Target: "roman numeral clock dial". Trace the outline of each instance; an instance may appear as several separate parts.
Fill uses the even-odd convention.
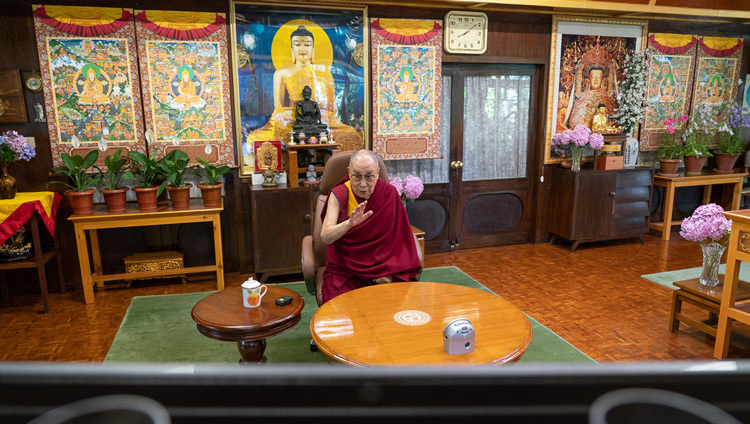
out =
[[[481,54],[485,52],[487,47],[487,18],[486,14],[479,12],[452,11],[445,14],[444,25],[444,48],[448,53],[461,54]]]

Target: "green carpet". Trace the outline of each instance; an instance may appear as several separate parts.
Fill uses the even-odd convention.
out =
[[[236,363],[240,357],[235,343],[212,340],[198,332],[190,314],[194,305],[211,292],[134,297],[129,307],[104,362],[143,362]],[[301,321],[290,331],[269,339],[265,353],[269,363],[325,363],[323,355],[309,351],[309,322],[317,308],[314,297],[308,294],[302,281],[283,285],[301,294],[305,300]],[[529,317],[533,332],[532,342],[519,362],[565,362],[594,363],[596,362],[553,332]],[[456,284],[492,292],[456,267],[425,268],[421,280]]]
[[[675,290],[678,288],[671,283],[693,278],[697,278],[701,276],[702,267],[694,267],[696,268],[691,268],[665,272],[643,275],[641,277],[671,289]],[[739,278],[744,281],[750,281],[750,266],[745,263],[741,263]],[[725,274],[726,264],[721,264],[719,268],[719,274]]]

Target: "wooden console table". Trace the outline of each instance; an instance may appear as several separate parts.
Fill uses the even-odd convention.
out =
[[[750,326],[750,302],[736,303],[745,297],[739,280],[740,262],[750,262],[750,210],[736,210],[723,213],[727,218],[732,220],[732,225],[730,238],[727,248],[728,252],[724,285],[719,311],[719,315],[714,352],[714,357],[718,359],[726,359],[730,340],[732,321],[738,321]]]
[[[654,185],[665,187],[665,195],[663,201],[663,222],[650,222],[649,228],[662,232],[662,240],[668,241],[670,239],[671,227],[673,225],[681,224],[682,220],[672,221],[674,199],[676,188],[680,187],[705,186],[702,203],[706,205],[710,200],[713,185],[724,184],[734,184],[734,188],[730,210],[740,210],[741,194],[743,180],[749,173],[719,174],[705,171],[703,175],[695,176],[669,177],[662,176],[658,174],[654,176]]]
[[[104,204],[95,205],[92,215],[73,215],[68,218],[74,225],[85,303],[94,303],[93,284],[101,285],[106,281],[160,277],[193,273],[216,272],[218,290],[224,290],[224,276],[220,214],[223,208],[204,208],[201,199],[193,199],[190,203],[190,208],[186,210],[175,210],[161,203],[156,211],[140,212],[136,204],[128,204],[125,213],[108,213]],[[214,265],[112,274],[104,275],[103,271],[97,230],[102,229],[137,227],[189,223],[212,222],[215,259]],[[89,232],[93,273],[89,261],[89,245],[85,231]]]

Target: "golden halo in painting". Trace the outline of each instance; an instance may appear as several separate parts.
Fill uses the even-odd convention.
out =
[[[291,51],[291,42],[290,37],[292,32],[294,31],[301,25],[313,34],[314,42],[314,55],[313,64],[318,65],[324,65],[329,68],[332,64],[333,58],[332,44],[328,36],[319,25],[311,21],[303,19],[296,19],[287,22],[281,26],[275,35],[272,43],[271,54],[275,69],[281,69],[290,66],[294,64]]]

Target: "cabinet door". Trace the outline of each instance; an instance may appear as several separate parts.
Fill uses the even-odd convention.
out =
[[[301,272],[301,246],[303,237],[312,233],[312,201],[314,191],[307,188],[298,189],[254,189],[251,194],[252,206],[253,250],[255,272],[280,274]]]
[[[571,239],[575,240],[584,238],[609,236],[614,205],[616,173],[607,171],[593,171],[588,172],[578,172],[576,176],[575,199],[573,209],[573,227],[571,233]]]

